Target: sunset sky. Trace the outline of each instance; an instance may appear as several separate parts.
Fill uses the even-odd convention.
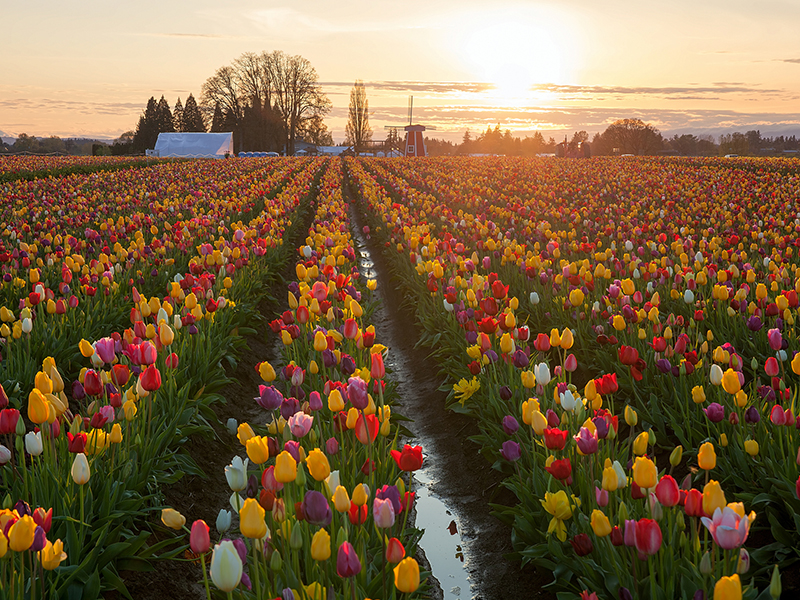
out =
[[[800,3],[796,0],[673,0],[666,2],[638,0],[531,2],[418,1],[304,0],[259,2],[177,1],[172,0],[124,2],[30,0],[1,4],[2,54],[0,61],[0,134],[114,137],[134,127],[149,97],[165,95],[171,106],[192,92],[198,99],[203,81],[245,51],[279,50],[304,56],[312,62],[334,107],[326,121],[338,142],[343,138],[350,87],[357,77],[366,83],[375,140],[384,138],[383,125],[404,123],[409,93],[414,95],[415,120],[438,127],[433,136],[459,140],[468,126],[474,133],[496,124],[522,135],[538,130],[556,137],[578,130],[601,131],[617,118],[638,117],[666,132],[718,133],[751,129],[800,135]]]

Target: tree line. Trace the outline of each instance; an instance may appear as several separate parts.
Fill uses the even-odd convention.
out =
[[[796,135],[786,136],[763,137],[758,129],[744,133],[736,132],[721,135],[718,141],[711,135],[682,134],[665,137],[653,126],[638,119],[621,119],[611,124],[601,133],[596,133],[591,139],[586,131],[575,132],[570,139],[559,141],[550,136],[546,141],[541,131],[525,137],[513,136],[510,130],[501,131],[499,124],[475,136],[467,129],[460,143],[434,138],[426,138],[428,153],[433,156],[440,155],[492,154],[518,156],[529,156],[541,154],[573,154],[580,145],[588,143],[592,156],[632,154],[637,155],[716,156],[735,154],[742,156],[768,156],[800,150],[800,140]]]

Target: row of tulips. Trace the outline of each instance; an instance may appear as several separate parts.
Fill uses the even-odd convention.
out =
[[[158,159],[137,157],[65,156],[49,156],[15,155],[13,156],[0,156],[0,183],[20,179],[28,180],[46,177],[62,177],[68,175],[92,173],[98,171],[132,168],[149,165],[158,162],[174,161],[176,159]]]
[[[131,283],[129,298],[106,296],[124,304],[121,311],[131,320],[123,332],[81,340],[72,351],[83,366],[78,370],[66,368],[52,356],[36,365],[29,384],[16,376],[14,394],[0,393],[0,473],[7,493],[0,519],[0,590],[9,598],[98,596],[102,588],[128,593],[116,570],[149,568],[148,558],[174,556],[181,551],[171,539],[149,544],[150,533],[140,527],[148,513],[160,504],[158,485],[177,482],[184,474],[203,474],[192,459],[178,451],[190,436],[204,429],[203,418],[213,415],[209,406],[216,398],[210,391],[224,386],[226,379],[219,361],[233,356],[242,343],[241,335],[281,258],[279,243],[272,252],[259,252],[250,232],[259,230],[276,240],[290,235],[300,199],[307,195],[322,163],[305,161],[271,198],[256,201],[265,207],[245,224],[188,259],[188,270],[175,276],[158,294],[148,298]],[[40,302],[21,308],[21,320],[46,320],[50,318]],[[106,324],[75,316],[75,325],[96,335]],[[30,330],[18,339],[10,338],[6,343],[31,345]],[[41,324],[32,330],[45,331]]]
[[[537,334],[519,323],[520,303],[496,273],[512,260],[498,247],[513,248],[516,242],[486,238],[489,228],[476,217],[474,231],[483,233],[476,243],[463,234],[464,220],[447,222],[449,207],[437,204],[430,190],[417,188],[393,173],[408,165],[378,161],[347,162],[352,187],[359,191],[375,231],[382,232],[388,246],[393,241],[400,253],[391,253],[397,270],[414,294],[417,312],[449,375],[458,382],[453,388],[461,409],[479,417],[486,454],[501,461],[495,465],[510,472],[506,484],[520,498],[519,506],[501,512],[513,522],[516,545],[523,557],[553,570],[558,587],[576,585],[610,597],[689,597],[713,593],[718,597],[757,597],[755,586],[739,579],[750,570],[750,554],[742,548],[756,513],[746,514],[743,502],[727,503],[713,443],[701,445],[699,468],[685,464],[680,447],[671,453],[669,463],[655,456],[656,431],[651,424],[640,423],[636,409],[613,402],[620,388],[616,373],[590,380],[580,392],[572,380],[580,371],[573,348],[581,332],[568,328]],[[778,594],[779,578],[775,569],[769,594]],[[680,485],[672,476],[674,468],[688,474]],[[424,218],[428,210],[439,217],[435,224]]]
[[[424,575],[413,557],[420,533],[407,524],[414,500],[409,473],[423,465],[420,446],[396,449],[400,429],[391,419],[392,382],[387,378],[383,360],[388,349],[376,342],[369,316],[377,300],[372,297],[376,281],[361,282],[350,230],[348,206],[343,198],[341,162],[331,163],[319,186],[313,223],[296,265],[297,280],[288,285],[289,309],[269,325],[283,343],[283,367],[277,369],[265,361],[255,366],[264,381],[255,400],[264,411],[265,425],[229,423],[247,457],[236,456],[225,470],[233,513],[222,509],[215,524],[218,542],[212,547],[209,525],[196,520],[189,531],[192,551],[200,555],[209,596],[208,575],[219,590],[242,598],[393,598],[400,594],[416,598],[425,588]],[[163,515],[164,522],[178,529],[185,528],[185,519],[168,510]]]

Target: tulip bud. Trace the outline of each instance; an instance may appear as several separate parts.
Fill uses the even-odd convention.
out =
[[[744,574],[749,571],[751,562],[749,553],[745,548],[741,548],[739,553],[739,557],[737,565],[737,574]]]
[[[221,509],[218,514],[216,521],[215,526],[217,530],[220,534],[223,534],[229,530],[231,525],[232,516],[231,512],[227,510]]]
[[[624,417],[626,422],[630,427],[635,426],[638,422],[638,416],[636,412],[630,405],[626,405],[624,412]]]
[[[670,455],[670,460],[669,458],[670,464],[674,467],[681,463],[683,449],[681,445],[677,445],[673,450]]]
[[[773,569],[769,587],[769,592],[771,597],[776,600],[780,598],[782,591],[781,577],[779,571],[777,563]]]
[[[713,568],[709,551],[706,551],[703,555],[700,562],[699,569],[701,573],[705,575],[709,575],[713,572]]]

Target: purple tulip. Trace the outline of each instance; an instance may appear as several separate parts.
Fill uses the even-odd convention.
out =
[[[321,396],[319,392],[315,390],[309,394],[309,406],[310,410],[315,411],[320,411],[323,407],[323,402],[322,404]]]
[[[529,364],[529,358],[522,349],[517,349],[513,356],[513,363],[516,368],[521,369],[526,368]]]
[[[745,412],[744,418],[746,423],[753,424],[760,422],[760,414],[754,406],[750,406]]]
[[[357,409],[362,410],[368,406],[369,401],[366,382],[359,377],[352,377],[348,379],[347,393],[347,397],[351,404]]]
[[[281,404],[280,411],[281,415],[287,422],[290,417],[299,411],[299,401],[295,398],[291,397],[289,398],[284,398]]]
[[[326,453],[331,456],[338,454],[339,448],[339,441],[334,437],[330,437],[326,442]]]
[[[499,394],[502,400],[507,401],[511,399],[513,395],[513,392],[509,386],[505,385],[499,388]]]
[[[308,522],[313,525],[327,526],[331,523],[332,517],[332,513],[328,501],[322,493],[314,490],[310,490],[306,492],[302,504],[303,515]]]
[[[596,436],[591,433],[587,427],[581,427],[578,435],[574,437],[580,451],[585,455],[594,454],[598,449],[598,440]]]
[[[605,439],[607,436],[609,431],[609,427],[608,423],[604,417],[595,417],[591,420],[595,426],[597,434],[598,439]]]
[[[519,428],[519,423],[512,415],[508,415],[503,418],[502,422],[502,426],[504,431],[507,435],[513,435],[517,432]]]
[[[757,316],[753,315],[747,320],[746,324],[748,328],[752,331],[758,331],[763,327],[761,319]]]
[[[376,498],[391,500],[396,515],[402,513],[402,506],[398,489],[393,485],[385,485],[376,491]]]
[[[340,371],[346,376],[352,375],[355,371],[356,366],[354,360],[350,355],[343,354],[341,358]]]
[[[520,458],[521,454],[520,445],[516,442],[511,440],[503,442],[500,452],[501,456],[506,460],[510,462],[514,462]]]
[[[74,399],[79,401],[85,399],[86,395],[84,388],[80,381],[77,380],[73,382],[72,389],[72,395]]]
[[[297,463],[301,463],[299,451],[300,447],[300,443],[294,440],[288,440],[284,445],[284,450],[288,452],[295,460]]]
[[[718,423],[722,421],[725,417],[725,410],[723,406],[719,403],[713,402],[707,408],[703,409],[707,416],[710,421],[714,423]]]
[[[273,386],[269,386],[259,385],[260,396],[255,399],[258,404],[266,410],[274,410],[280,407],[284,399],[282,393]]]
[[[46,533],[42,527],[37,525],[35,530],[33,543],[30,549],[34,552],[38,552],[42,550],[46,545],[47,541],[46,537]]]
[[[361,564],[357,554],[354,548],[349,542],[345,541],[338,549],[337,558],[337,573],[341,578],[352,577],[361,572]]]
[[[326,368],[330,369],[336,365],[336,358],[334,353],[330,349],[325,349],[322,353],[322,358],[323,364]]]

